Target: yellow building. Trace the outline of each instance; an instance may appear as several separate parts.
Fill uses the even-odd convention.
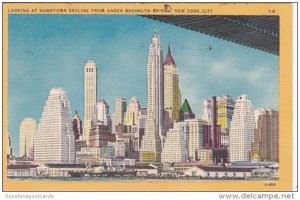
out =
[[[232,119],[235,102],[234,102],[233,98],[227,95],[226,96],[218,97],[217,98],[217,124],[221,126],[221,130],[229,129],[230,127],[230,123]]]
[[[163,64],[164,68],[164,106],[165,112],[166,110],[169,115],[169,117],[171,122],[175,121],[179,121],[179,114],[181,103],[181,97],[179,83],[178,73],[177,69],[176,64],[173,58],[170,46],[169,47],[167,56]]]
[[[130,100],[128,104],[127,109],[124,116],[124,125],[136,125],[137,123],[139,111],[141,106],[140,105],[138,100],[136,96],[133,96]]]

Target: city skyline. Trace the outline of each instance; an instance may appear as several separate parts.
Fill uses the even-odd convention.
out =
[[[9,70],[9,132],[13,139],[14,151],[17,151],[19,123],[26,117],[33,117],[38,123],[41,117],[41,111],[49,89],[55,87],[63,87],[68,94],[71,106],[71,116],[77,109],[82,120],[83,118],[83,68],[86,60],[91,59],[96,60],[98,71],[98,94],[97,99],[106,99],[112,111],[114,107],[114,98],[121,95],[128,100],[135,95],[141,103],[142,107],[146,107],[146,70],[149,39],[153,33],[153,27],[157,28],[161,39],[165,57],[167,50],[167,45],[170,41],[175,60],[178,64],[179,76],[179,82],[183,99],[187,98],[197,117],[201,117],[203,100],[215,95],[227,94],[232,95],[235,100],[240,93],[247,93],[250,97],[254,106],[278,110],[277,83],[278,72],[271,67],[278,67],[278,57],[263,52],[238,45],[170,25],[136,16],[71,16],[64,20],[57,19],[50,23],[51,19],[60,16],[42,16],[47,20],[41,25],[39,19],[27,15],[24,20],[31,18],[28,22],[37,27],[47,25],[47,22],[59,29],[52,30],[48,33],[41,29],[40,38],[23,41],[27,38],[20,38],[15,29],[25,28],[26,23],[21,25],[19,16],[9,16],[12,21],[11,37],[9,39]],[[81,38],[70,39],[68,36],[74,34],[72,24],[83,33],[87,34],[88,40],[97,40],[96,33],[109,34],[108,28],[100,31],[93,29],[89,32],[79,23],[84,19],[90,23],[96,23],[98,18],[106,22],[102,18],[111,20],[115,23],[128,22],[124,25],[128,33],[135,32],[130,38],[121,40],[128,35],[122,35],[122,27],[117,30],[107,43],[103,42],[108,36],[102,36],[95,45],[104,44],[110,47],[97,52],[98,56],[93,51],[102,49],[86,43],[87,46],[80,46]],[[65,52],[59,56],[54,52],[56,48],[61,48],[60,53],[65,50],[72,49],[74,45],[81,48],[79,52]],[[131,79],[121,82],[116,80],[121,76],[128,73],[135,76]],[[137,23],[142,26],[141,22],[145,22],[147,28],[139,30],[130,29]],[[20,99],[18,95],[23,95],[24,88],[30,86],[32,93]],[[20,85],[19,77],[25,77],[35,71],[37,75],[27,79],[21,79],[24,85]],[[216,75],[210,81],[203,75],[203,71]],[[128,41],[134,43],[127,52],[123,51]],[[44,60],[45,56],[35,50],[40,50],[44,53],[53,51],[51,55]],[[238,80],[252,86],[247,88],[237,84]],[[243,61],[245,68],[247,79],[242,76],[244,68],[240,69]],[[177,38],[184,35],[189,37],[185,41],[181,41]],[[16,49],[15,42],[21,42],[21,49]],[[60,43],[67,37],[68,41],[64,47]],[[43,63],[45,71],[35,68]],[[210,43],[214,49],[209,52],[207,48]],[[78,22],[71,22],[72,17],[78,18]],[[133,35],[141,35],[134,42]],[[57,61],[52,61],[51,56],[57,56]],[[38,76],[46,73],[50,78]],[[200,72],[200,79],[199,73],[193,74],[198,67]],[[36,55],[40,57],[32,62]],[[112,38],[119,38],[115,43]],[[192,44],[193,38],[198,42]],[[226,49],[225,54],[219,51]],[[256,93],[250,90],[255,87]],[[107,55],[115,55],[115,57],[107,57]],[[121,19],[121,22],[117,22],[116,18]],[[266,58],[270,63],[264,63]],[[21,63],[26,68],[20,68]],[[53,36],[50,32],[58,34]],[[233,73],[226,74],[229,70]],[[52,71],[53,65],[57,65]],[[115,44],[121,45],[116,48]],[[29,36],[34,37],[35,33]],[[224,48],[225,45],[231,48]],[[92,57],[88,57],[89,52]],[[75,57],[80,54],[79,58]]]

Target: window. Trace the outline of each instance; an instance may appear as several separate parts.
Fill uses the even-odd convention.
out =
[[[192,176],[197,176],[197,172],[196,171],[192,171]]]

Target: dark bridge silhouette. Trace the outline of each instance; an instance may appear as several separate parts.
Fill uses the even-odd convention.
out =
[[[279,16],[223,16],[189,15],[145,15],[144,17],[150,18],[156,20],[188,29],[198,32],[216,37],[221,39],[226,40],[260,50],[276,55],[279,55]]]

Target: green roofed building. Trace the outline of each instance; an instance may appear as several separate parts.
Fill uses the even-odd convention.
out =
[[[184,102],[181,107],[179,115],[180,117],[180,121],[183,121],[187,119],[193,119],[195,118],[195,114],[193,113],[191,108],[186,98],[184,101]]]

